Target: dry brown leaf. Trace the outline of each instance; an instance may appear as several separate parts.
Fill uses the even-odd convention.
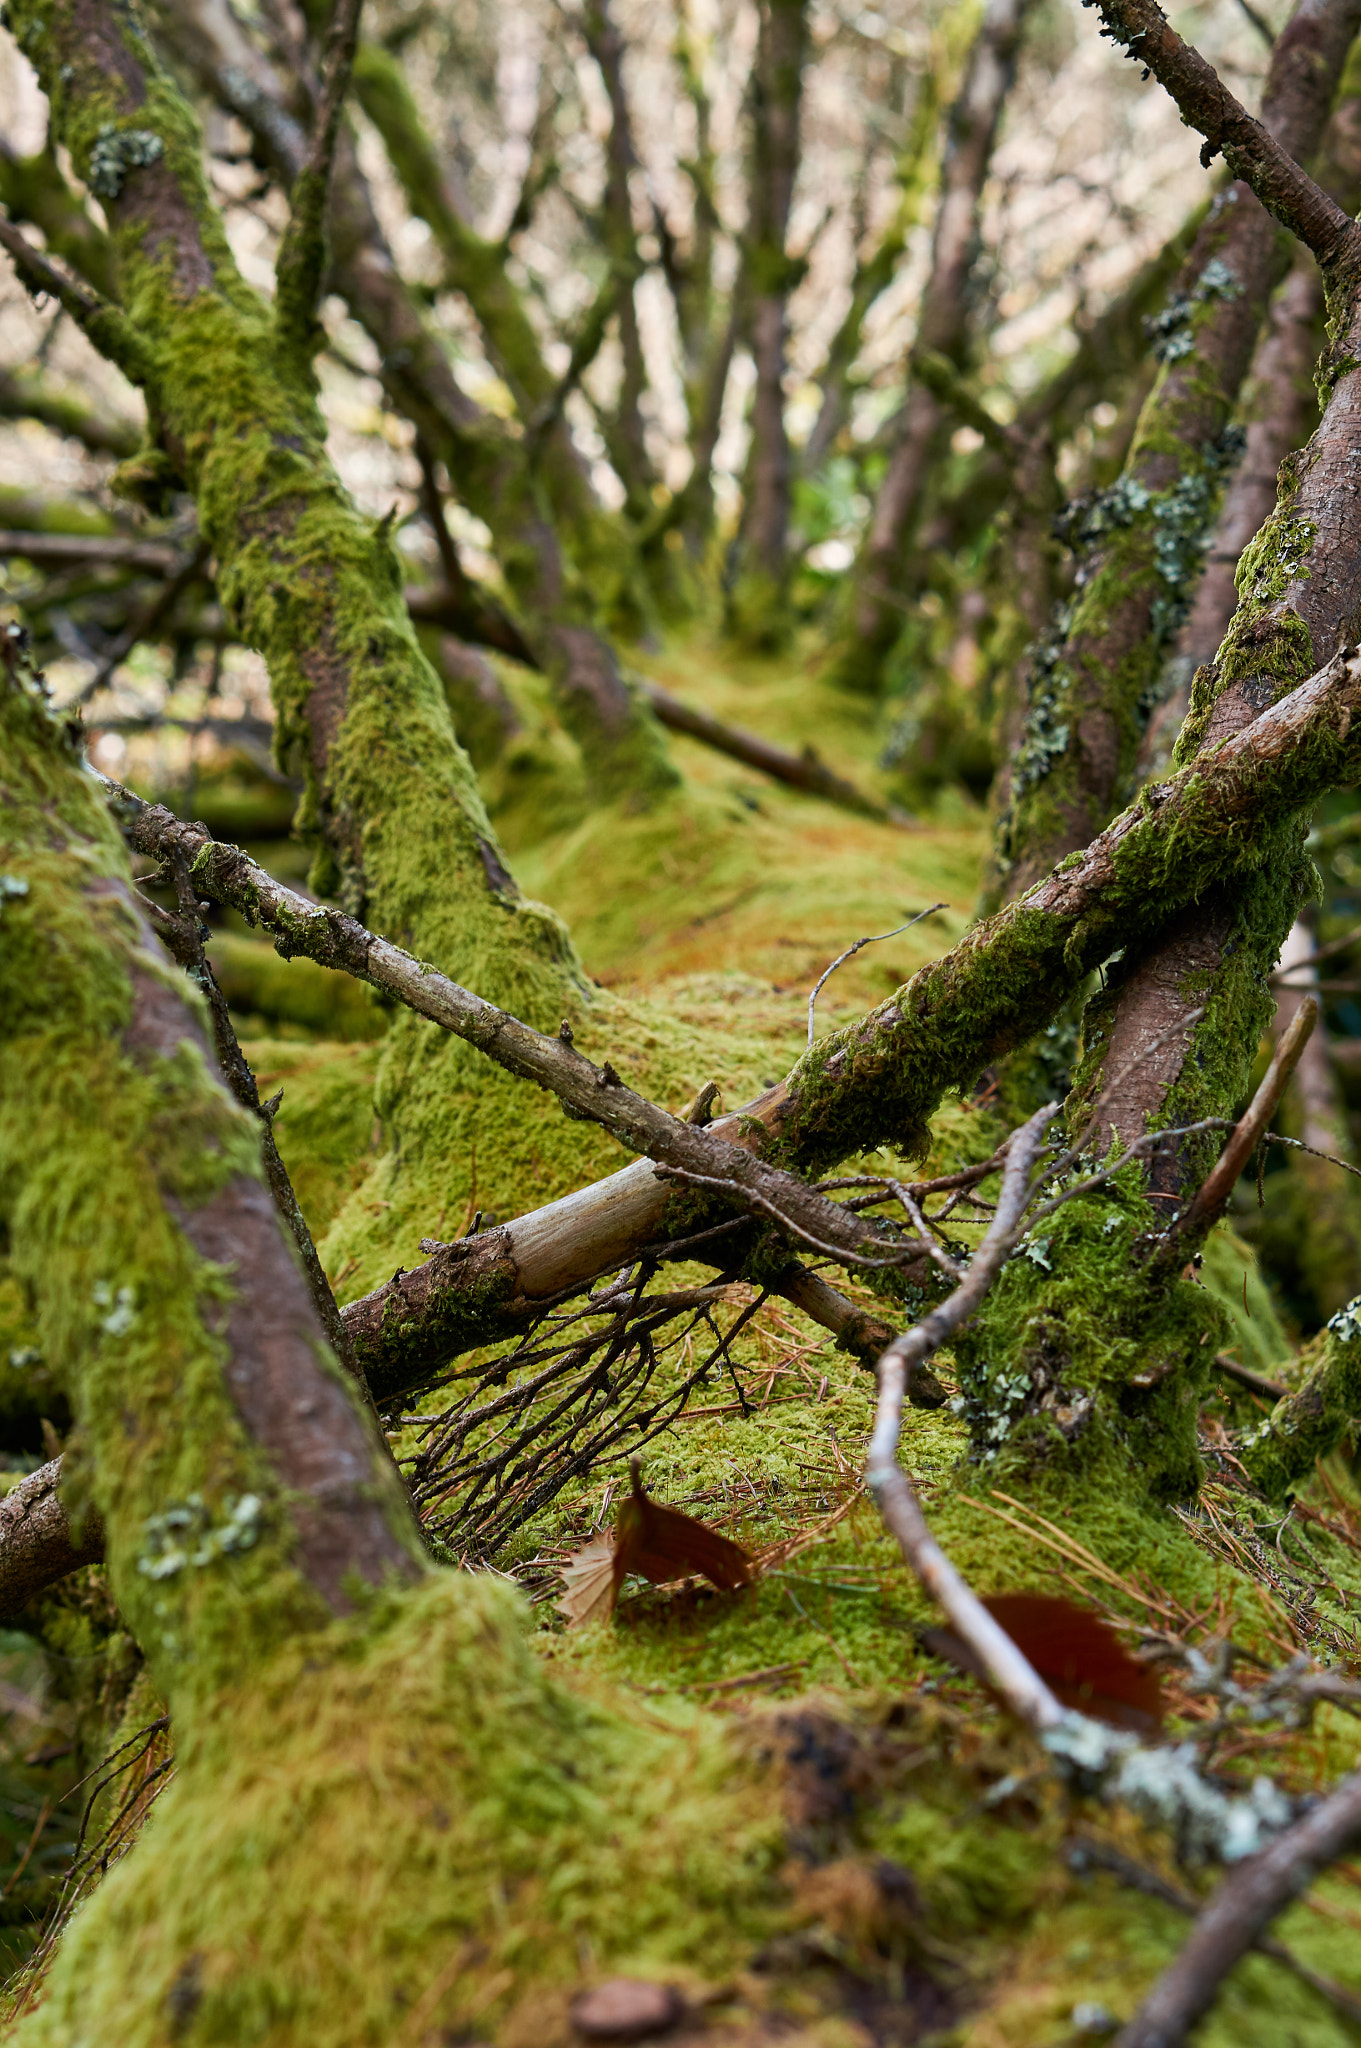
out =
[[[616,1595],[614,1564],[615,1542],[613,1531],[604,1531],[586,1543],[567,1560],[562,1569],[564,1590],[556,1605],[571,1626],[584,1625],[594,1620],[607,1620],[612,1612]]]
[[[619,1502],[615,1531],[600,1533],[572,1555],[563,1566],[564,1591],[557,1608],[572,1626],[609,1618],[626,1574],[633,1572],[658,1585],[697,1572],[722,1590],[732,1590],[749,1582],[755,1569],[752,1558],[741,1546],[690,1516],[657,1502],[643,1490],[638,1459],[631,1460],[632,1495]]]
[[[1105,1620],[1062,1596],[1022,1593],[989,1597],[982,1602],[1063,1703],[1116,1726],[1148,1733],[1162,1725],[1164,1709],[1157,1673],[1130,1655]],[[919,1632],[924,1646],[977,1678],[986,1679],[978,1655],[949,1629],[931,1628]]]
[[[741,1546],[685,1513],[663,1506],[643,1490],[638,1459],[631,1460],[632,1495],[620,1502],[616,1522],[615,1575],[617,1587],[626,1573],[633,1572],[658,1585],[691,1573],[700,1573],[721,1590],[732,1590],[750,1581],[753,1561]]]

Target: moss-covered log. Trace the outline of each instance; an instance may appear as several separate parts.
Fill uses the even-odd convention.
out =
[[[867,1018],[819,1043],[780,1085],[713,1129],[800,1170],[886,1139],[922,1145],[928,1119],[948,1089],[966,1090],[987,1061],[1025,1041],[1101,959],[1254,855],[1250,827],[1308,804],[1333,781],[1361,772],[1361,662],[1340,658],[1207,767],[1149,793],[1082,856],[1073,856],[1049,881],[978,928]],[[644,1160],[403,1273],[346,1312],[358,1353],[379,1398],[414,1384],[457,1351],[520,1328],[535,1300],[612,1268],[666,1234],[667,1192]],[[161,809],[118,797],[133,843],[159,858],[173,845],[189,860],[196,887],[276,931],[276,943],[373,980],[540,1083],[559,1071],[590,1084],[575,1101],[627,1142],[667,1157],[677,1123],[616,1084],[601,1090],[594,1067],[332,912],[317,909],[273,882],[247,859]],[[794,1183],[747,1160],[737,1177],[820,1235],[841,1237]],[[709,1155],[693,1132],[675,1162],[702,1173],[733,1171],[735,1154]]]

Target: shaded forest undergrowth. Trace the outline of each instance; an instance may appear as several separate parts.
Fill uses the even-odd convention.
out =
[[[1181,1945],[1188,1898],[1212,1882],[1163,1830],[1060,1792],[1028,1739],[917,1639],[932,1614],[861,1488],[873,1378],[787,1301],[674,1264],[652,1286],[692,1295],[639,1349],[635,1433],[568,1468],[602,1418],[588,1397],[567,1417],[560,1479],[536,1508],[539,1449],[488,1487],[478,1476],[508,1428],[538,1430],[566,1383],[514,1407],[528,1370],[510,1346],[460,1359],[446,1384],[385,1420],[442,1554],[522,1588],[532,1657],[613,1730],[617,1754],[581,1766],[620,1784],[659,1773],[676,1797],[638,1799],[636,1841],[598,1841],[580,1811],[549,1826],[570,1868],[459,1965],[460,2035],[432,2033],[445,1991],[413,1983],[409,2039],[568,2040],[568,1991],[582,1978],[618,1968],[678,1986],[681,2036],[805,2032],[821,2041],[1067,2042],[1108,2031]],[[940,902],[935,916],[849,959],[818,998],[819,1030],[871,1006],[957,939],[971,916],[985,843],[984,816],[953,792],[938,815],[892,826],[850,816],[676,740],[684,783],[646,813],[592,802],[540,691],[507,670],[521,729],[484,779],[497,828],[527,889],[564,915],[592,976],[613,994],[592,1020],[592,1053],[675,1112],[713,1080],[731,1109],[785,1072],[807,1039],[808,991],[839,952]],[[1283,1520],[1244,1487],[1224,1430],[1270,1405],[1222,1375],[1200,1417],[1206,1481],[1197,1500],[1156,1508],[1120,1489],[1032,1470],[1022,1506],[1004,1474],[965,1460],[967,1431],[949,1408],[910,1412],[902,1447],[943,1545],[980,1592],[1066,1591],[1105,1614],[1162,1672],[1171,1735],[1239,1789],[1264,1772],[1291,1794],[1334,1780],[1361,1756],[1353,1699],[1321,1700],[1280,1671],[1298,1656],[1354,1671],[1361,1659],[1352,1613],[1361,1594],[1361,1494],[1338,1453]],[[392,1044],[386,1014],[364,990],[302,960],[286,964],[237,920],[216,917],[210,947],[263,1095],[284,1090],[275,1133],[342,1303],[421,1259],[420,1237],[448,1240],[562,1194],[620,1161],[608,1140],[549,1111],[503,1132],[483,1120],[462,1153],[406,1188],[374,1114]],[[49,1594],[45,1639],[70,1646],[41,1673],[27,1637],[6,1636],[8,1918],[18,2009],[36,1992],[47,1940],[24,1968],[37,1918],[77,1899],[176,1775],[146,1686],[131,1686],[112,1771],[69,1874],[84,1799],[61,1734],[93,1686],[127,1694],[128,1640],[93,1575]],[[1256,1954],[1236,1970],[1202,2038],[1324,2044],[1356,2037],[1338,1996],[1361,1995],[1361,1865],[1339,1863],[1276,1926],[1297,1967]],[[555,1608],[564,1560],[609,1520],[639,1441],[649,1490],[730,1534],[765,1561],[755,1584],[723,1595],[696,1581],[626,1593],[611,1623],[567,1629]],[[732,721],[817,750],[866,789],[892,796],[870,719],[801,660],[742,663],[695,641],[638,660],[656,680]],[[1289,1385],[1303,1331],[1241,1237],[1220,1227],[1198,1276],[1226,1314],[1225,1355]],[[271,798],[237,767],[166,798],[296,880],[297,849],[254,833]],[[1006,1127],[984,1080],[977,1099],[942,1112],[921,1177],[989,1156]],[[598,1924],[589,1873],[608,1855],[648,1884],[674,1884],[695,1910]],[[5,1294],[10,1380],[33,1372],[17,1297]],[[518,1623],[488,1587],[488,1628],[513,1666]],[[517,1120],[516,1090],[490,1090],[498,1115]],[[865,1172],[908,1172],[885,1153],[856,1163]],[[56,1411],[29,1463],[62,1437]],[[1255,1228],[1256,1191],[1243,1185],[1243,1222]]]

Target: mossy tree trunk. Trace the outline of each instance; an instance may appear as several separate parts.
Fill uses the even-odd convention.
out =
[[[622,372],[614,403],[602,426],[613,465],[624,486],[628,511],[635,522],[645,520],[651,510],[656,473],[647,446],[642,402],[649,383],[634,291],[643,267],[634,225],[631,180],[637,161],[624,74],[624,42],[606,0],[591,0],[582,18],[587,46],[600,73],[610,108],[610,125],[605,144],[606,173],[601,220],[603,245],[616,288],[616,320]]]
[[[1146,1444],[1145,1477],[1172,1493],[1193,1487],[1197,1472],[1193,1422],[1204,1334],[1182,1320],[1180,1282],[1147,1289],[1131,1283],[1161,1230],[1203,1180],[1220,1148],[1218,1133],[1203,1130],[1169,1141],[1130,1174],[1129,1192],[1098,1226],[1073,1217],[1027,1272],[1018,1264],[978,1325],[969,1366],[977,1440],[984,1452],[1043,1463],[1065,1433],[1077,1455],[1061,1462],[1072,1469],[1135,1441]],[[1305,851],[1306,816],[1253,823],[1254,867],[1238,884],[1222,878],[1167,921],[1158,936],[1129,944],[1106,965],[1105,985],[1085,1008],[1083,1056],[1068,1104],[1069,1125],[1098,1157],[1157,1128],[1177,1129],[1233,1114],[1273,1007],[1269,978],[1315,876]],[[1314,667],[1315,653],[1345,641],[1361,612],[1361,553],[1355,492],[1361,316],[1354,247],[1344,241],[1328,273],[1331,343],[1322,368],[1324,414],[1307,448],[1282,464],[1277,505],[1238,565],[1239,607],[1214,663],[1199,670],[1175,758],[1183,774],[1204,772],[1229,749],[1248,743],[1272,707],[1283,707]],[[1350,1346],[1329,1349],[1310,1395],[1313,1413],[1342,1428],[1353,1389]],[[1161,1348],[1165,1367],[1135,1390],[1133,1360]],[[1095,1347],[1090,1317],[1100,1303],[1106,1348]],[[1122,1364],[1109,1338],[1128,1334],[1132,1345]],[[1276,1447],[1266,1462],[1275,1485],[1284,1469]],[[1013,1380],[1010,1362],[1019,1350],[1028,1363]],[[1310,1457],[1319,1449],[1320,1431],[1310,1427]],[[1163,793],[1154,788],[1144,800],[1155,811]],[[1055,1404],[1069,1420],[1053,1422]]]
[[[498,560],[533,654],[553,685],[566,723],[602,792],[651,802],[677,783],[656,721],[625,684],[600,620],[631,609],[635,567],[618,525],[596,503],[566,434],[512,436],[462,392],[434,326],[400,276],[376,216],[351,137],[342,132],[330,205],[331,285],[344,297],[380,352],[384,377],[396,405],[416,425],[433,455],[444,463],[453,491],[491,528]],[[302,164],[304,141],[285,85],[216,0],[197,0],[160,13],[168,38],[214,95],[247,122],[284,185],[291,186]],[[451,226],[411,167],[430,168],[414,108],[403,98],[393,119],[405,142],[394,157],[444,231]],[[522,339],[504,302],[496,303],[494,329],[506,347]],[[516,370],[534,380],[534,365],[523,349],[516,346]],[[468,242],[449,233],[449,251],[466,261]],[[564,548],[562,520],[568,522],[575,551]],[[384,73],[387,106],[393,98],[391,77]]]
[[[1163,366],[1142,413],[1123,473],[1111,489],[1074,508],[1069,527],[1079,561],[1075,591],[1031,660],[1026,718],[1020,746],[998,771],[993,878],[984,902],[1023,892],[1071,849],[1085,844],[1126,797],[1168,649],[1186,610],[1226,474],[1241,453],[1241,438],[1230,422],[1272,291],[1289,262],[1290,239],[1241,179],[1227,188],[1206,221],[1153,344]],[[1302,0],[1275,45],[1263,102],[1263,121],[1285,149],[1300,162],[1313,158],[1361,16],[1361,7]]]
[[[942,357],[956,369],[964,368],[970,324],[969,279],[978,251],[978,209],[1006,97],[1014,80],[1018,48],[1028,0],[990,0],[949,113],[929,277],[922,294],[916,337],[907,362],[908,395],[890,427],[888,464],[850,582],[843,629],[844,644],[834,673],[843,686],[874,692],[880,687],[884,660],[903,628],[903,572],[927,484],[956,417],[934,392],[914,376],[914,359],[928,354]]]
[[[779,647],[787,639],[788,546],[791,482],[790,450],[785,420],[788,298],[801,272],[787,251],[789,221],[798,167],[803,66],[806,52],[807,24],[805,0],[762,0],[751,90],[753,128],[747,226],[744,239],[742,291],[745,332],[756,370],[741,528],[736,540],[728,600],[728,628],[741,643],[758,648]]]

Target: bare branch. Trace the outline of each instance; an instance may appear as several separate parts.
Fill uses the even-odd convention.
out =
[[[765,1133],[734,1117],[704,1129],[686,1123],[627,1089],[608,1061],[599,1069],[575,1048],[567,1026],[555,1038],[539,1033],[333,908],[320,905],[279,884],[238,849],[213,841],[204,828],[180,821],[164,807],[149,805],[119,784],[103,783],[128,840],[141,852],[165,861],[178,849],[187,862],[196,888],[270,931],[284,958],[299,953],[368,982],[482,1051],[508,1071],[553,1091],[569,1113],[599,1124],[632,1150],[681,1175],[721,1189],[730,1201],[749,1202],[834,1257],[856,1263],[889,1248],[893,1257],[870,1261],[904,1266],[915,1262],[915,1253],[813,1190],[796,1175],[763,1162],[748,1147]]]
[[[1193,1918],[1200,1911],[1201,1901],[1153,1870],[1127,1856],[1112,1845],[1085,1834],[1071,1839],[1065,1854],[1070,1868],[1079,1873],[1093,1866],[1109,1871],[1123,1884],[1147,1893]],[[1270,1935],[1259,1933],[1250,1946],[1284,1966],[1327,2000],[1355,2024],[1361,2024],[1361,2000],[1344,1987],[1309,1967],[1287,1946]]]
[[[683,702],[649,679],[638,678],[637,685],[661,725],[681,733],[784,784],[882,822],[907,824],[904,814],[878,802],[829,768],[810,746],[797,755],[739,727],[728,726],[704,710]]]
[[[1311,249],[1326,272],[1361,261],[1361,232],[1346,212],[1295,161],[1260,122],[1252,117],[1226,88],[1211,65],[1171,27],[1156,0],[1088,0],[1098,6],[1107,34],[1156,76],[1177,105],[1185,123],[1206,137],[1200,160],[1207,165],[1221,152],[1234,175],[1247,183],[1267,210]]]
[[[1320,1013],[1316,999],[1309,997],[1303,1002],[1275,1050],[1268,1070],[1248,1107],[1225,1146],[1215,1167],[1178,1218],[1168,1228],[1156,1261],[1165,1266],[1184,1255],[1184,1250],[1201,1241],[1227,1206],[1235,1182],[1262,1140]]]
[[[1198,2019],[1209,2009],[1226,1975],[1256,1941],[1271,1920],[1305,1890],[1321,1868],[1345,1852],[1361,1834],[1361,1773],[1354,1773],[1302,1819],[1232,1873],[1199,1916],[1188,1943],[1145,2000],[1138,2014],[1120,2034],[1115,2048],[1178,2048]]]
[[[887,933],[863,936],[838,955],[821,975],[811,991],[808,1000],[808,1012],[807,1045],[812,1047],[815,1035],[815,1002],[822,988],[839,967],[865,947],[899,935],[925,918],[946,907],[944,901],[939,901]]]
[[[975,1652],[994,1686],[1020,1720],[1038,1734],[1061,1726],[1066,1712],[1017,1647],[965,1583],[932,1536],[913,1488],[897,1460],[905,1377],[909,1368],[919,1368],[978,1308],[1024,1230],[1024,1218],[1031,1194],[1031,1170],[1059,1105],[1050,1102],[1013,1135],[1008,1148],[996,1215],[964,1278],[951,1295],[888,1347],[879,1363],[879,1394],[866,1468],[866,1482],[885,1521],[928,1593],[937,1600],[963,1641]]]

